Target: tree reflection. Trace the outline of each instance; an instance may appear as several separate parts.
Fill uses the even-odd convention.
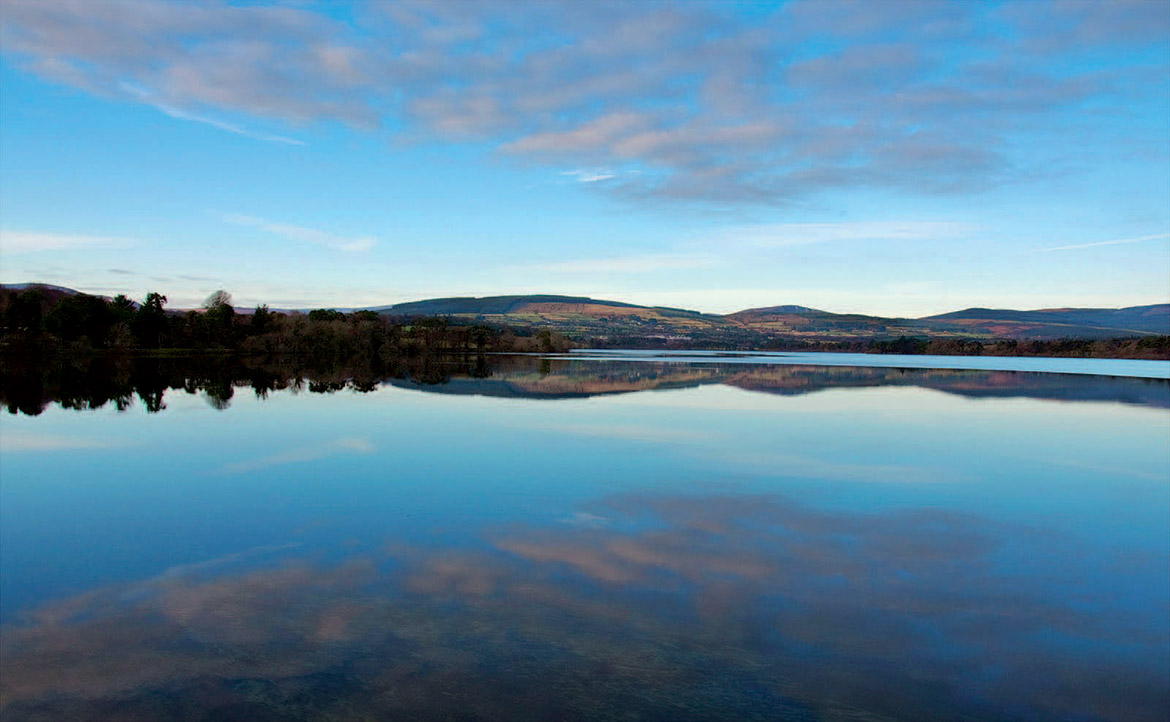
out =
[[[236,388],[250,388],[259,400],[282,391],[324,394],[348,391],[368,393],[389,384],[436,393],[548,399],[571,398],[725,384],[753,392],[781,395],[800,395],[836,388],[864,388],[884,386],[922,387],[973,398],[1028,398],[1067,401],[1102,401],[1170,408],[1170,384],[1167,380],[1018,372],[803,366],[571,361],[528,356],[455,356],[427,355],[398,359],[367,358],[331,363],[321,358],[202,356],[157,358],[95,357],[71,360],[0,357],[0,401],[12,414],[38,415],[51,403],[75,410],[97,409],[111,404],[120,411],[129,410],[136,395],[149,414],[166,409],[165,395],[173,390],[205,395],[209,404],[220,411],[229,408]]]

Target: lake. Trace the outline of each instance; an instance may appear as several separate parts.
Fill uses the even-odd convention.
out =
[[[1170,362],[585,351],[560,357],[509,356],[313,365],[291,360],[140,359],[48,364],[7,362],[0,377],[0,707],[4,721],[77,719],[828,720],[1167,720],[1170,701]]]

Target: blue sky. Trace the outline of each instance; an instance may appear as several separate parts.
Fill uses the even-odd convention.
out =
[[[1170,2],[1155,0],[1092,2],[577,2],[170,3],[105,0],[0,0],[0,281],[47,281],[103,294],[164,292],[173,306],[194,306],[216,288],[226,288],[240,306],[360,306],[447,295],[567,293],[720,312],[792,302],[832,310],[915,316],[967,307],[1123,306],[1170,301]]]

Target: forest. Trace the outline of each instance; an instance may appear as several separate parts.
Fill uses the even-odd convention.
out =
[[[166,308],[167,296],[149,292],[140,304],[121,294],[112,299],[40,286],[23,288],[0,288],[0,355],[185,354],[213,353],[252,356],[286,355],[330,359],[390,359],[430,354],[475,354],[507,352],[561,353],[573,348],[673,348],[763,351],[822,351],[860,353],[1170,359],[1170,335],[1098,339],[990,339],[908,336],[842,339],[808,339],[739,326],[719,327],[677,339],[616,326],[603,333],[596,328],[577,332],[530,325],[510,325],[449,316],[392,316],[365,309],[347,313],[329,308],[300,312],[277,312],[263,305],[238,313],[227,291],[212,292],[199,309],[180,311]]]
[[[550,329],[514,328],[455,322],[443,317],[392,318],[366,310],[345,313],[329,309],[288,313],[274,312],[264,304],[247,313],[236,312],[229,293],[219,290],[210,295],[199,310],[175,311],[166,309],[167,297],[157,292],[148,293],[140,304],[121,294],[111,299],[80,293],[60,293],[41,286],[22,289],[0,289],[0,352],[87,354],[103,352],[124,353],[235,353],[245,355],[282,355],[353,358],[408,356],[423,353],[552,352],[567,351],[571,343],[561,334]]]

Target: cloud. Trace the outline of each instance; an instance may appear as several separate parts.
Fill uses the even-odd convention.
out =
[[[850,221],[852,222],[763,224],[739,226],[722,231],[709,240],[724,245],[734,245],[754,247],[776,247],[847,241],[893,241],[954,239],[968,234],[977,229],[969,224],[949,221]]]
[[[1131,244],[1154,240],[1170,239],[1170,233],[1161,233],[1132,238],[1110,240],[1066,245],[1037,249],[1039,252],[1047,252],[1073,250],[1095,247]]]
[[[115,237],[84,235],[77,235],[2,229],[0,233],[0,251],[7,253],[21,253],[54,250],[72,250],[84,248],[112,247],[130,245],[130,240]]]
[[[724,448],[714,449],[694,449],[696,456],[722,462],[726,467],[773,473],[777,469],[784,469],[786,474],[794,478],[820,479],[880,484],[918,484],[951,483],[956,480],[956,474],[947,469],[899,464],[853,463],[829,461],[810,456],[770,452],[754,452],[739,450],[733,453]]]
[[[311,462],[342,454],[369,454],[376,450],[369,438],[340,438],[327,443],[295,449],[257,459],[226,464],[219,471],[228,474],[253,472],[273,467]]]
[[[982,4],[934,2],[791,2],[768,8],[712,3],[547,2],[535,3],[422,2],[375,3],[348,21],[335,20],[311,4],[288,7],[225,2],[184,3],[5,0],[3,50],[34,74],[90,92],[151,105],[167,115],[272,142],[301,143],[289,135],[260,133],[221,117],[228,113],[296,126],[337,121],[362,129],[392,127],[403,142],[481,139],[514,161],[598,169],[637,166],[640,174],[607,178],[609,171],[583,172],[575,177],[589,187],[628,201],[778,205],[836,188],[862,187],[933,194],[982,189],[1019,178],[1024,170],[1010,154],[1024,125],[1050,139],[1070,130],[1045,121],[1056,111],[1084,106],[1125,110],[1129,98],[1166,91],[1142,74],[1143,49],[1165,48],[1165,6],[1159,2]],[[1108,73],[1076,60],[1103,50],[1114,53]]]
[[[173,118],[201,123],[235,134],[270,142],[274,142],[302,146],[307,145],[303,141],[283,136],[253,131],[236,124],[190,112],[168,104],[155,100],[151,91],[136,84],[120,80],[118,84],[119,88],[140,98],[146,103],[168,116]]]
[[[165,105],[158,104],[154,106],[170,117],[206,124],[228,132],[269,142],[274,142],[305,147],[306,143],[300,140],[284,136],[253,131],[238,125],[195,114]]]
[[[277,222],[254,216],[239,214],[226,214],[221,217],[227,222],[255,228],[299,242],[311,243],[338,250],[350,252],[362,252],[370,250],[378,242],[372,237],[340,237],[321,230]]]
[[[652,444],[693,444],[710,441],[712,437],[708,434],[686,429],[650,428],[634,425],[582,423],[551,423],[528,429],[529,432],[537,431],[564,435],[611,439]]]
[[[583,183],[594,183],[612,179],[618,177],[619,173],[606,169],[596,169],[592,170],[584,169],[578,169],[574,170],[564,171],[560,175],[572,177],[578,182]]]
[[[524,271],[563,273],[646,273],[662,271],[702,268],[709,267],[718,261],[715,257],[705,254],[670,253],[642,254],[592,259],[584,259],[554,263],[525,265],[521,267]]]
[[[286,551],[301,546],[299,542],[281,544],[261,545],[197,562],[175,565],[165,569],[155,577],[143,583],[148,584],[175,580],[186,577],[196,577],[206,575],[210,572],[220,572],[241,562],[271,555],[276,552]]]
[[[1112,46],[1121,47],[1163,41],[1170,33],[1170,14],[1164,1],[1152,0],[1115,0],[1109,3],[1103,3],[1080,0],[1069,2],[1054,3],[1048,2],[1006,4],[996,9],[996,14],[1019,29],[1025,39],[1023,46],[1031,52],[1049,54],[1068,54],[1080,50]]]
[[[690,718],[802,717],[916,719],[1013,717],[1156,720],[1165,718],[1167,625],[1164,604],[1134,604],[1165,578],[1165,552],[1154,547],[1117,565],[1117,551],[1045,526],[1042,517],[1020,525],[971,512],[910,504],[813,507],[773,494],[674,493],[661,486],[654,491],[604,498],[540,528],[521,523],[488,531],[462,527],[458,547],[433,540],[414,546],[391,540],[392,565],[382,555],[337,557],[333,550],[290,559],[289,545],[260,546],[169,570],[153,578],[93,589],[28,610],[3,630],[4,693],[0,705],[5,717],[104,718],[114,704],[125,718],[157,718],[162,689],[170,717],[246,708],[253,715],[319,717],[342,708],[351,718],[456,718],[461,710],[476,709],[484,719],[603,717],[619,707],[650,718],[664,709],[684,710]],[[1102,564],[1118,584],[1100,584]],[[408,693],[381,694],[392,683]]]
[[[84,437],[51,434],[35,433],[7,429],[0,436],[0,447],[5,453],[109,449],[128,445],[122,442]]]

